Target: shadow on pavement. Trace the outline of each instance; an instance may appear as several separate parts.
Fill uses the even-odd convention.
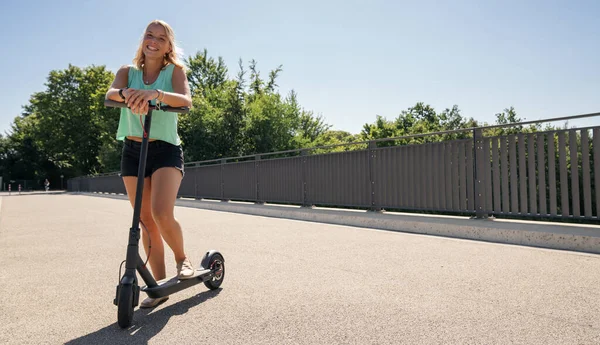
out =
[[[69,345],[98,344],[145,344],[162,330],[169,320],[171,316],[185,314],[189,309],[217,296],[220,293],[221,289],[206,291],[172,305],[166,307],[155,312],[151,309],[136,309],[132,326],[127,329],[120,329],[116,322],[117,310],[115,306],[115,322],[97,331],[65,343]],[[143,298],[140,294],[140,303]]]

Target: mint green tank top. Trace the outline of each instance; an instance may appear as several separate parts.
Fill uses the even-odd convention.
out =
[[[181,141],[177,131],[178,117],[177,113],[155,110],[153,110],[152,115],[151,129],[148,135],[149,139],[153,139],[165,141],[175,145],[180,145]],[[158,89],[168,92],[173,92],[172,81],[172,77],[174,66],[173,64],[169,64],[162,70],[154,83],[147,85],[143,82],[143,71],[134,66],[130,66],[128,76],[128,88],[152,90]],[[141,116],[141,124],[140,121],[140,115],[133,114],[129,108],[121,108],[119,124],[116,139],[123,140],[128,136],[143,137],[142,124],[145,120],[145,116]],[[155,99],[150,104],[155,104]]]

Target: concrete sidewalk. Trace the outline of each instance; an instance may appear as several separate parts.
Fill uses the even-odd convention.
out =
[[[186,248],[195,265],[207,249],[219,249],[226,258],[226,276],[221,290],[210,292],[202,284],[176,294],[155,310],[136,310],[132,329],[120,330],[116,324],[117,309],[112,303],[118,278],[119,265],[124,258],[132,211],[126,200],[63,194],[37,194],[15,197],[2,196],[0,216],[0,282],[3,294],[0,317],[0,344],[389,344],[600,344],[599,255],[542,249],[274,218],[181,207],[176,207],[176,215],[184,229]],[[172,253],[165,247],[168,275],[176,273]]]

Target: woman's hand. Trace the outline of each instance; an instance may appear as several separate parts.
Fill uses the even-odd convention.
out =
[[[125,101],[130,109],[135,114],[146,115],[148,111],[148,105],[150,101],[156,98],[159,94],[157,90],[147,90],[131,89],[127,89],[123,91],[125,97]]]

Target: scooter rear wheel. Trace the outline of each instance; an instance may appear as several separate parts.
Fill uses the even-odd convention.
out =
[[[118,302],[118,323],[119,327],[123,328],[127,328],[131,325],[133,320],[134,304],[134,287],[131,285],[122,285],[120,291]]]
[[[221,254],[216,253],[210,257],[208,268],[212,270],[215,275],[211,279],[204,282],[205,286],[212,290],[219,288],[223,281],[225,273],[225,265],[224,260]]]

